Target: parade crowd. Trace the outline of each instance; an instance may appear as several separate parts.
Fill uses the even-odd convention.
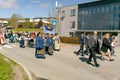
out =
[[[19,43],[20,47],[23,48],[28,47],[35,48],[35,57],[40,58],[44,58],[45,60],[45,54],[52,55],[53,55],[53,52],[56,51],[60,51],[60,39],[57,32],[56,34],[55,32],[55,35],[47,33],[45,34],[41,32],[35,33],[24,32],[20,33],[16,32],[17,33],[10,32],[6,32],[4,33],[0,32],[0,44],[3,45],[4,45],[4,44],[7,38],[8,40],[9,38],[9,42],[12,43],[16,42]]]
[[[101,56],[101,60],[104,61],[105,60],[104,56],[106,55],[109,59],[109,61],[113,61],[115,60],[110,57],[115,56],[114,52],[115,53],[114,47],[115,49],[116,45],[116,42],[115,37],[113,34],[111,37],[109,33],[106,33],[103,37],[101,44],[102,43],[100,46],[100,41],[98,40],[97,31],[94,31],[92,35],[86,34],[88,35],[82,34],[81,35],[79,38],[80,45],[80,49],[79,50],[74,52],[76,55],[80,55],[81,53],[81,56],[88,55],[89,55],[89,57],[87,63],[90,64],[91,64],[92,59],[92,57],[96,67],[99,67],[100,66],[97,61],[97,57],[96,54],[99,54]]]
[[[35,48],[35,57],[40,58],[46,59],[45,58],[45,54],[47,54],[51,56],[52,54],[53,56],[54,51],[60,51],[60,39],[57,32],[56,34],[55,32],[55,35],[47,33],[45,34],[41,32],[35,33],[31,33],[27,32],[25,33],[21,33],[15,32],[17,33],[10,32],[6,32],[4,33],[0,32],[0,44],[4,44],[4,43],[8,37],[10,43],[18,42],[21,48],[25,48],[27,45],[27,47],[31,47]],[[96,67],[97,67],[101,66],[98,64],[96,54],[99,54],[101,56],[101,60],[103,61],[105,60],[104,56],[107,56],[109,59],[109,61],[113,61],[115,60],[110,57],[115,56],[115,52],[114,48],[116,47],[116,42],[115,37],[113,34],[112,36],[108,33],[105,34],[101,42],[102,43],[101,45],[99,39],[98,41],[97,31],[94,31],[92,35],[88,34],[87,35],[83,34],[82,33],[80,37],[79,38],[80,48],[79,50],[74,52],[76,55],[80,55],[81,53],[81,56],[88,55],[89,57],[87,63],[91,65],[92,57]]]

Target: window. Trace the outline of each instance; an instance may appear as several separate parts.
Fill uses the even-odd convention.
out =
[[[65,17],[65,11],[62,11],[62,17]]]
[[[72,9],[71,12],[71,16],[75,16],[75,9]]]
[[[75,28],[75,21],[71,21],[70,24],[70,28]]]

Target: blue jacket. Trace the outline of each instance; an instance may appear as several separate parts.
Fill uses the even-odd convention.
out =
[[[36,38],[35,48],[39,48],[43,49],[44,47],[44,39],[42,37],[38,36]]]
[[[51,38],[48,38],[47,36],[46,41],[46,47],[49,47],[50,46],[52,42]]]

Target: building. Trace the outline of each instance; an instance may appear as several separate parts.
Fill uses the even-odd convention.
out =
[[[60,36],[70,36],[68,35],[73,36],[74,32],[77,31],[78,23],[78,5],[71,5],[73,6],[68,6],[59,8],[58,12],[61,12],[57,15],[60,16],[58,20],[60,21],[58,21],[59,25],[58,25],[60,32],[58,32],[62,35]]]
[[[60,9],[61,15],[61,21],[60,19],[59,23],[61,27],[61,35],[63,36],[67,36],[76,35],[76,36],[80,34],[81,32],[88,33],[86,32],[91,32],[95,30],[96,30],[100,33],[98,34],[101,35],[105,32],[109,32],[113,33],[111,32],[118,34],[120,30],[120,0],[101,0],[97,1],[86,3],[74,5],[65,7],[61,7]]]

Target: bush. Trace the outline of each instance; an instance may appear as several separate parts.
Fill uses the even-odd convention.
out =
[[[60,37],[61,42],[64,43],[75,44],[79,44],[79,38],[77,37]]]

